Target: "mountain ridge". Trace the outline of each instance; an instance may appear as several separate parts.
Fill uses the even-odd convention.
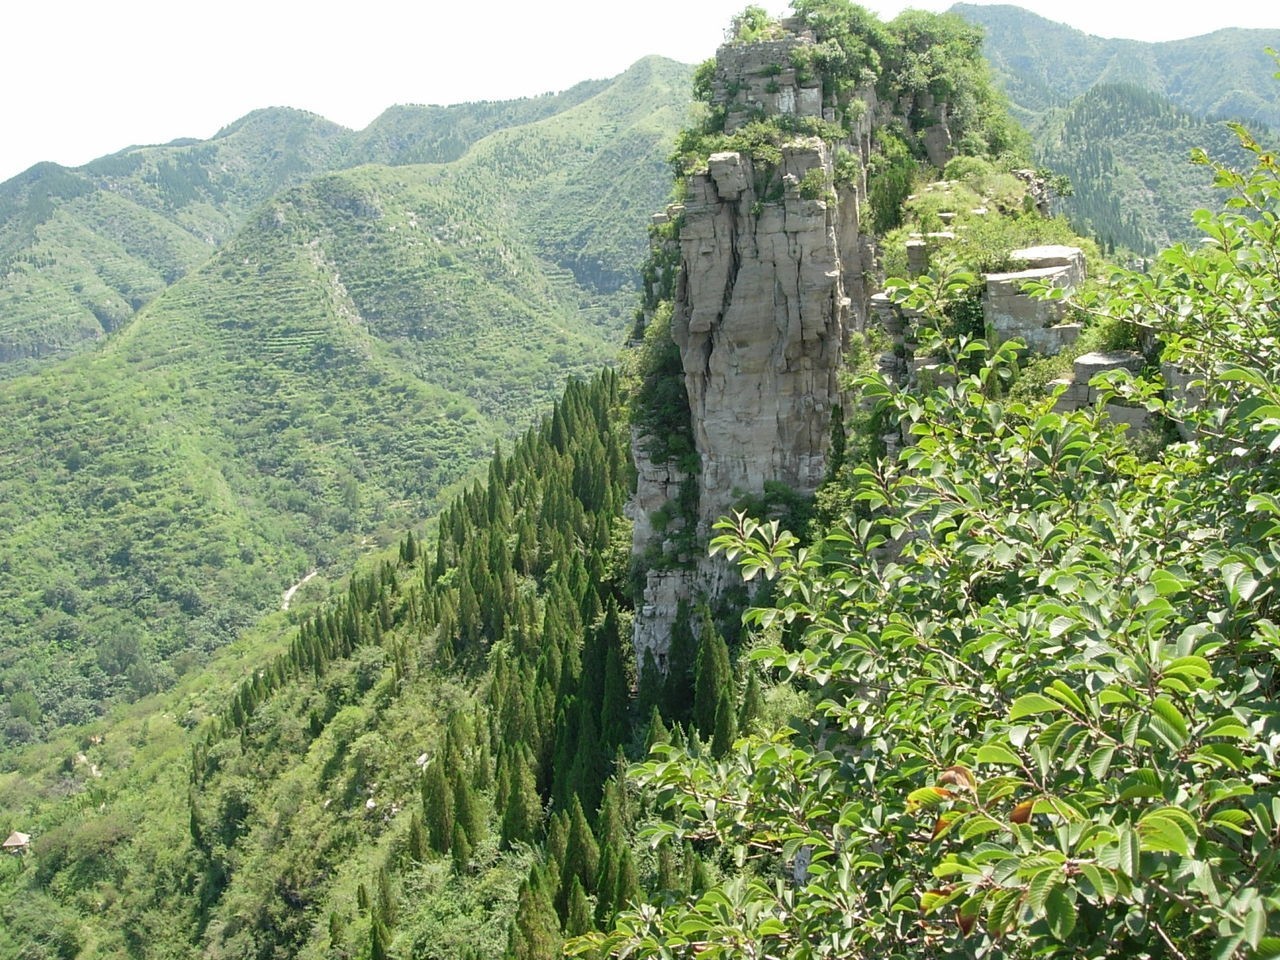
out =
[[[81,349],[128,322],[142,305],[210,256],[258,206],[280,190],[315,174],[370,163],[397,165],[450,162],[463,156],[476,143],[500,129],[531,124],[582,105],[633,73],[654,68],[646,57],[615,78],[582,82],[563,92],[516,99],[439,107],[404,105],[391,107],[361,131],[352,131],[311,112],[285,107],[259,108],[225,126],[208,140],[179,139],[164,145],[132,146],[73,168],[42,162],[0,184],[0,378],[37,367],[41,359]],[[665,69],[690,70],[667,60]]]

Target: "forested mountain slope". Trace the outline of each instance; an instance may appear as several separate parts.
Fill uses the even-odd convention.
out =
[[[1227,29],[1184,40],[1156,43],[1095,37],[1013,6],[958,4],[952,10],[985,30],[984,52],[1010,101],[1011,110],[1033,135],[1037,162],[1070,178],[1074,193],[1061,199],[1061,208],[1082,231],[1090,232],[1100,241],[1149,255],[1173,241],[1193,238],[1190,212],[1216,206],[1217,199],[1206,171],[1187,162],[1192,148],[1209,148],[1224,159],[1243,160],[1233,137],[1221,120],[1246,121],[1264,141],[1267,127],[1280,122],[1274,92],[1275,65],[1264,49],[1280,45],[1280,31]]]
[[[1024,121],[1052,106],[1062,106],[1100,83],[1128,83],[1162,95],[1191,114],[1208,119],[1234,119],[1267,126],[1280,126],[1280,111],[1274,95],[1274,62],[1264,51],[1280,42],[1280,24],[1276,30],[1225,29],[1194,38],[1156,43],[1093,36],[1012,5],[956,3],[950,10],[985,29],[984,53],[1009,96],[1017,116]]]
[[[1192,213],[1216,202],[1210,172],[1189,162],[1190,151],[1197,146],[1222,159],[1237,162],[1243,158],[1235,135],[1224,123],[1204,121],[1174,106],[1164,97],[1133,85],[1108,83],[1095,86],[1066,107],[1047,111],[1036,131],[1037,148],[1044,163],[1070,179],[1074,195],[1062,199],[1062,209],[1082,231],[1093,234],[1103,245],[1147,253],[1192,236]]]
[[[201,658],[274,603],[288,584],[313,568],[350,558],[360,541],[388,523],[401,525],[430,511],[441,488],[467,474],[498,438],[529,422],[570,376],[596,369],[614,355],[633,296],[624,283],[645,242],[645,223],[634,212],[659,206],[667,189],[657,176],[685,110],[688,67],[650,59],[588,99],[547,119],[492,135],[452,164],[360,168],[318,176],[266,203],[213,259],[172,286],[100,348],[0,384],[0,487],[5,530],[0,616],[6,638],[0,667],[7,696],[30,690],[38,702],[8,734],[19,741],[50,725],[85,720],[106,700],[149,692]],[[592,222],[563,237],[560,224]]]
[[[164,288],[201,263],[240,228],[258,205],[280,190],[314,174],[369,163],[396,165],[457,161],[473,143],[498,130],[524,126],[555,115],[593,98],[619,79],[584,82],[563,93],[507,101],[461,104],[448,107],[400,106],[390,108],[362,131],[353,132],[312,114],[284,108],[259,109],[229,125],[207,141],[181,140],[166,145],[130,147],[75,169],[42,163],[0,185],[0,377],[32,367],[32,359],[65,353],[118,329]]]

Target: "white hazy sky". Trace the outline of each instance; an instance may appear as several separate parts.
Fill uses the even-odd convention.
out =
[[[281,105],[309,110],[359,130],[391,104],[501,99],[563,89],[581,80],[614,76],[648,53],[693,63],[713,55],[731,16],[747,5],[747,0],[646,0],[637,4],[606,0],[488,0],[475,6],[461,0],[373,0],[339,5],[313,0],[227,0],[198,4],[172,0],[64,0],[58,3],[18,2],[5,11],[5,48],[0,61],[0,182],[44,159],[72,166],[137,143],[161,143],[181,137],[206,138],[254,108]],[[1228,26],[1276,28],[1280,48],[1280,6],[1269,0],[1204,3],[1197,0],[1023,0],[1021,6],[1096,35],[1158,41],[1193,36]],[[867,0],[862,4],[888,20],[906,6],[943,11],[953,0]],[[771,11],[782,12],[787,0],[756,0]]]

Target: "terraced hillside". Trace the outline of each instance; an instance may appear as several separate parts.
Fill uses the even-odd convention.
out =
[[[31,738],[52,725],[85,719],[110,699],[136,696],[165,685],[278,600],[281,590],[308,570],[350,557],[366,538],[429,513],[440,491],[548,405],[568,377],[600,368],[620,344],[634,298],[623,264],[637,262],[646,237],[637,211],[661,206],[663,177],[654,176],[685,113],[688,67],[649,59],[574,107],[520,128],[493,133],[452,164],[369,166],[318,176],[271,199],[212,259],[174,284],[99,348],[0,383],[0,521],[5,531],[0,588],[0,690],[35,692],[40,712],[7,732],[10,740]],[[560,235],[592,216],[602,221]]]
[[[447,107],[403,105],[390,108],[361,132],[350,131],[313,114],[282,108],[260,109],[231,124],[207,141],[183,140],[160,146],[133,146],[73,170],[45,162],[0,185],[0,377],[31,369],[37,359],[58,356],[85,346],[126,324],[141,306],[206,259],[240,229],[256,208],[274,194],[315,174],[370,163],[398,165],[457,161],[478,141],[500,129],[528,126],[589,101],[623,78],[583,82],[565,92],[508,101],[460,104]]]

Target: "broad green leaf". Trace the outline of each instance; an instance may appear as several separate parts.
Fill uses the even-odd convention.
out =
[[[1052,888],[1045,899],[1045,915],[1051,932],[1058,941],[1067,942],[1076,926],[1076,908],[1065,887],[1059,885]]]
[[[1011,722],[1025,717],[1061,711],[1063,709],[1061,704],[1041,694],[1031,693],[1018,698],[1013,704],[1009,718]]]
[[[1105,779],[1107,772],[1110,768],[1115,751],[1112,746],[1103,746],[1094,752],[1088,762],[1088,768],[1095,779],[1101,780]]]
[[[977,761],[981,763],[1000,764],[1006,765],[1021,766],[1021,761],[1010,748],[995,742],[981,745],[977,752]]]
[[[1217,736],[1241,739],[1246,739],[1250,736],[1250,732],[1236,717],[1228,715],[1221,717],[1214,721],[1201,733],[1201,737]]]
[[[1117,884],[1111,873],[1091,863],[1085,863],[1080,866],[1081,873],[1088,881],[1097,896],[1104,901],[1110,903],[1114,898],[1117,891]]]
[[[1054,680],[1046,690],[1048,695],[1061,702],[1081,716],[1086,716],[1087,712],[1084,703],[1076,692],[1069,687],[1061,680]]]
[[[1150,726],[1152,732],[1174,750],[1179,750],[1186,744],[1189,735],[1186,722],[1178,708],[1166,697],[1159,697],[1151,703],[1152,711]]]
[[[1141,849],[1152,852],[1171,852],[1187,856],[1190,850],[1189,837],[1193,840],[1197,833],[1195,822],[1185,811],[1175,807],[1160,807],[1147,812],[1139,821],[1136,828],[1141,841]]]

